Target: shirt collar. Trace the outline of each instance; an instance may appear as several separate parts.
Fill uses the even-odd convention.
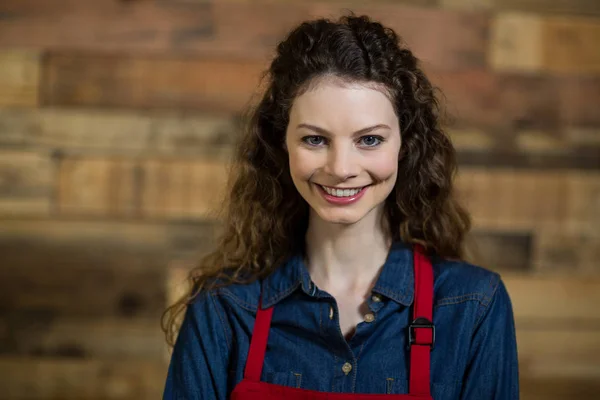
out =
[[[403,305],[408,306],[412,304],[414,295],[414,284],[413,255],[411,247],[404,242],[398,241],[391,246],[388,256],[374,287],[373,292],[389,298]],[[299,253],[293,255],[262,281],[262,294],[261,298],[262,308],[267,308],[277,303],[288,296],[299,288],[308,295],[314,295],[315,286],[311,279],[301,254]]]

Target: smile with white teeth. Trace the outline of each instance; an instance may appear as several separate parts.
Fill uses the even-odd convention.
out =
[[[360,192],[363,188],[353,189],[337,189],[331,188],[321,185],[320,185],[328,194],[337,197],[349,197],[354,196]]]

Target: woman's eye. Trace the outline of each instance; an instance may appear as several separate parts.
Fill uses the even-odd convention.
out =
[[[323,144],[324,140],[325,139],[321,136],[307,136],[302,139],[304,142],[312,146],[319,146]]]
[[[361,138],[361,140],[362,144],[368,147],[373,147],[378,145],[383,141],[381,137],[375,136],[365,136]]]

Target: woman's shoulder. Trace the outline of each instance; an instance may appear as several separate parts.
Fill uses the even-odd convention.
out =
[[[434,272],[435,282],[436,305],[440,305],[471,301],[476,301],[485,306],[493,299],[499,287],[503,287],[502,279],[499,273],[478,265],[464,261],[443,259],[445,260],[435,260],[432,264]]]
[[[207,288],[200,291],[193,301],[192,305],[196,306],[200,306],[207,301],[213,302],[224,309],[229,309],[234,306],[253,312],[257,311],[261,289],[261,285],[259,280],[255,280],[245,283],[233,283],[218,279],[207,282]]]

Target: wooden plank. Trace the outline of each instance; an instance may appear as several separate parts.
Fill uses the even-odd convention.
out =
[[[266,65],[261,62],[214,59],[131,57],[110,55],[70,54],[57,53],[47,56],[44,66],[44,104],[58,106],[189,109],[228,114],[239,112],[245,109],[257,89],[258,77]],[[456,120],[456,127],[499,131],[504,133],[516,130],[542,130],[555,132],[568,126],[587,127],[600,126],[600,117],[596,111],[600,102],[600,77],[587,78],[499,74],[483,70],[442,71],[432,69],[428,71],[433,83],[441,89],[446,99],[446,109]]]
[[[596,0],[440,0],[439,5],[446,8],[462,10],[512,11],[526,11],[541,14],[551,14],[596,15],[600,15],[600,8]]]
[[[0,155],[0,215],[46,215],[50,213],[55,177],[55,163],[49,154],[27,151],[21,151],[1,150]]]
[[[223,198],[227,179],[226,174],[226,165],[218,161],[200,161],[194,162],[170,160],[148,160],[143,164],[144,178],[142,197],[142,213],[147,216],[181,218],[210,218],[215,217]]]
[[[530,324],[546,323],[546,328],[559,325],[565,326],[571,323],[574,330],[580,324],[590,324],[597,328],[600,321],[600,310],[597,306],[600,296],[600,276],[579,278],[575,277],[555,276],[531,276],[508,274],[503,274],[503,278],[512,301],[517,324],[525,328]]]
[[[519,359],[525,369],[536,364],[541,365],[545,362],[550,362],[584,366],[593,367],[600,359],[600,327],[592,328],[579,328],[573,327],[568,324],[560,325],[560,321],[557,321],[554,327],[548,326],[541,328],[521,328],[518,323],[516,334]],[[519,322],[526,326],[526,322],[520,320]]]
[[[61,161],[57,208],[61,215],[116,216],[163,218],[208,218],[213,216],[222,200],[226,183],[226,164],[221,161],[203,160],[199,161],[167,159],[141,159],[133,160],[114,158],[66,158]]]
[[[490,269],[498,271],[502,273],[511,271],[526,272],[530,270],[533,250],[533,239],[530,232],[485,231],[472,231],[467,241],[469,254],[468,258],[470,262],[478,265],[482,265]]]
[[[231,147],[240,130],[238,122],[233,118],[199,114],[148,112],[128,112],[62,109],[0,109],[0,145],[15,148],[40,149],[56,149],[63,155],[102,155],[106,156],[117,155],[137,156],[174,155],[185,158],[201,156],[224,159],[230,156]]]
[[[163,53],[170,50],[181,52],[217,56],[236,56],[263,60],[271,56],[277,43],[283,39],[288,31],[304,20],[322,16],[339,17],[348,4],[313,2],[237,2],[221,1],[212,3],[198,2],[94,2],[90,0],[75,2],[68,0],[49,0],[41,7],[33,0],[11,0],[0,6],[0,13],[11,17],[3,19],[0,28],[0,46],[14,46],[56,49],[107,50],[127,52]],[[355,12],[370,15],[395,28],[413,47],[419,57],[440,68],[455,68],[469,66],[481,66],[485,63],[486,40],[488,17],[483,13],[446,11],[430,7],[413,7],[390,4],[365,5],[353,7]],[[425,33],[421,26],[431,27]]]
[[[525,375],[520,378],[521,400],[560,400],[576,398],[595,398],[600,392],[600,382],[597,378],[575,377],[560,378],[554,377],[530,377]]]
[[[57,208],[59,213],[75,215],[100,215],[136,217],[140,215],[140,201],[139,196],[141,191],[138,166],[135,160],[94,158],[89,159],[75,158],[66,158],[60,161],[58,190],[57,197]]]
[[[40,69],[40,58],[38,53],[31,51],[4,50],[0,48],[0,106],[4,107],[11,106],[27,106],[34,107],[38,105],[39,101]]]
[[[446,71],[429,70],[429,75],[433,83],[440,88],[444,96],[445,109],[454,120],[455,129],[476,127],[485,130],[493,130],[510,135],[513,131],[538,130],[550,132],[558,132],[565,127],[592,127],[600,125],[600,117],[596,111],[600,103],[600,78],[596,76],[585,77],[500,73],[482,70]]]
[[[124,360],[130,359],[162,361],[168,353],[164,335],[160,329],[158,320],[152,321],[109,318],[102,319],[72,318],[41,318],[40,313],[20,313],[9,318],[4,318],[0,344],[0,351],[1,355],[48,357],[68,357],[72,358]]]
[[[533,76],[498,74],[483,70],[466,70],[451,72],[428,71],[432,82],[441,89],[445,100],[445,109],[455,120],[455,125],[459,127],[475,127],[485,130],[493,130],[505,132],[527,128],[550,130],[555,129],[563,124],[560,106],[561,93],[556,79],[548,76]]]
[[[499,10],[512,10],[525,11],[543,14],[554,14],[558,15],[565,14],[569,14],[587,16],[591,15],[596,16],[600,16],[600,6],[596,0],[492,0],[494,9]]]
[[[592,394],[594,389],[598,393],[600,378],[600,368],[598,368],[598,359],[600,359],[600,327],[594,328],[582,328],[567,324],[561,325],[559,320],[543,328],[537,329],[521,329],[517,323],[517,341],[522,398],[541,399],[558,399],[571,398],[573,393],[585,393]],[[533,382],[549,384],[552,390],[548,391],[546,386],[536,387]]]
[[[461,168],[456,183],[457,193],[473,216],[475,229],[498,231],[523,232],[550,225],[555,229],[565,229],[569,227],[581,229],[585,232],[597,226],[600,176],[596,173],[571,170],[557,171],[501,169],[471,168]]]
[[[89,317],[96,318],[148,318],[156,322],[165,306],[165,272],[170,259],[192,259],[211,248],[214,237],[214,224],[160,224],[90,221],[16,220],[4,220],[0,232],[0,298],[3,306],[0,311],[7,318],[24,313],[32,316],[32,320],[63,317],[78,318]]]
[[[600,234],[592,229],[573,229],[568,226],[553,230],[551,226],[546,226],[537,230],[536,235],[536,244],[532,259],[532,269],[540,272],[557,274],[600,275],[600,268],[598,261],[600,254]],[[590,215],[591,219],[598,220],[598,211]]]
[[[108,399],[123,400],[156,399],[161,397],[166,377],[167,366],[162,362],[136,361],[124,361],[81,360],[59,359],[3,357],[0,360],[0,385],[4,398],[40,400],[49,398],[67,400],[104,400]]]
[[[169,2],[133,2],[81,0],[50,0],[40,3],[35,0],[7,0],[0,3],[0,13],[3,17],[0,21],[0,46],[35,48],[64,48],[86,50],[103,50],[164,51],[178,42],[178,38],[192,35],[201,42],[211,37],[215,29],[211,16],[212,12],[209,4],[188,4]]]
[[[582,74],[593,73],[600,73],[600,51],[597,44],[600,39],[600,19],[565,17],[545,17],[528,14],[508,13],[502,13],[495,16],[492,26],[492,35],[490,57],[490,63],[495,69],[503,71],[549,72]]]
[[[200,59],[141,57],[136,58],[102,54],[51,53],[44,60],[43,104],[49,106],[71,106],[116,107],[152,109],[170,108],[181,109],[194,109],[209,112],[229,114],[243,110],[259,82],[259,77],[265,65],[261,62],[218,59]]]

